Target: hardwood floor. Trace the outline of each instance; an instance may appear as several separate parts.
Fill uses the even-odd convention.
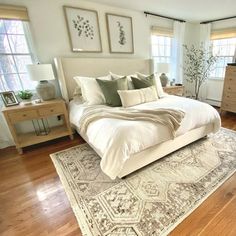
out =
[[[77,135],[73,141],[68,138],[63,138],[50,142],[26,148],[23,155],[19,155],[13,147],[0,150],[0,235],[7,236],[23,236],[68,235],[81,235],[78,225],[58,176],[52,163],[49,154],[80,144],[84,141]],[[236,174],[235,174],[227,181],[187,218],[170,234],[171,236],[180,235],[236,235]],[[231,129],[236,130],[236,114],[230,113],[226,113],[222,115],[222,126]]]

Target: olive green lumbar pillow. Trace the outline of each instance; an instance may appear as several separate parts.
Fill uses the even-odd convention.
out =
[[[155,86],[155,75],[153,74],[144,78],[139,78],[131,77],[135,90],[136,89],[147,88],[145,87]]]
[[[111,81],[105,80],[96,79],[104,95],[106,102],[107,105],[115,107],[117,106],[121,106],[121,100],[119,95],[117,91],[120,90],[128,90],[128,82],[126,77],[124,77],[114,80]]]

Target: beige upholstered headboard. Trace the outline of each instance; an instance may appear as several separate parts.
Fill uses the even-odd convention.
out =
[[[95,77],[108,75],[109,71],[117,74],[126,75],[134,74],[135,72],[139,72],[149,74],[152,70],[152,60],[148,59],[140,59],[118,58],[75,58],[63,57],[59,57],[54,59],[55,64],[60,87],[63,98],[68,102],[72,97],[73,99],[73,94],[76,84],[73,78],[75,76],[82,76]]]

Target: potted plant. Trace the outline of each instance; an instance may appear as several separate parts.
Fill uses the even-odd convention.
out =
[[[21,90],[23,91],[19,91],[18,95],[21,99],[24,106],[25,105],[31,104],[31,99],[33,95],[33,93],[27,90]]]
[[[202,85],[209,77],[210,73],[213,68],[214,65],[217,60],[217,57],[212,54],[212,49],[211,47],[207,49],[205,48],[203,44],[200,44],[200,47],[196,47],[193,45],[190,47],[186,46],[188,45],[183,45],[183,46],[185,50],[185,60],[184,75],[186,76],[186,80],[191,83],[194,83],[194,87],[195,99],[197,100],[199,99],[199,95],[200,89]]]

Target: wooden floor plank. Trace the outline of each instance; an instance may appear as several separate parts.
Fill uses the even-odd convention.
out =
[[[7,148],[0,151],[0,235],[9,236],[26,236],[65,235],[72,236],[76,235],[81,236],[80,230],[61,183],[50,158],[49,154],[83,143],[83,140],[77,135],[73,141],[68,138],[63,138],[46,143],[26,148],[23,155],[19,155],[13,147]],[[235,203],[236,186],[236,173],[228,180],[199,207],[172,232],[171,235],[236,235],[235,220],[236,202]],[[222,126],[236,130],[236,114],[230,113],[224,113],[222,116]],[[219,231],[224,234],[218,234]]]
[[[236,228],[236,197],[234,194],[234,197],[229,201],[227,205],[224,206],[218,213],[202,230],[199,235],[229,235],[235,236]],[[216,227],[220,225],[222,227]]]
[[[188,217],[179,225],[175,228],[175,229],[170,235],[170,236],[179,235],[188,235],[191,231],[191,235],[200,235],[200,234],[206,225],[211,224],[211,222],[228,203],[232,201],[236,194],[236,190],[235,186],[236,180],[236,174],[235,174],[230,178],[221,186],[209,197]],[[235,224],[233,229],[234,229],[236,233],[236,224]]]

